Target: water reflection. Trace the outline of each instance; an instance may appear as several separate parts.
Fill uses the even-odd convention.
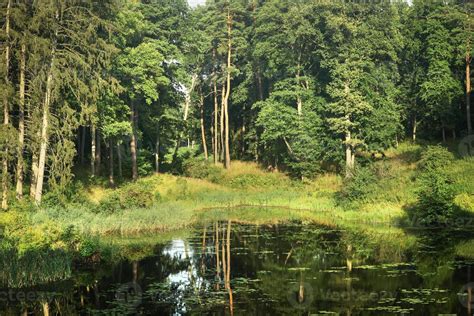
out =
[[[41,285],[27,286],[8,283],[0,291],[0,314],[13,315],[137,314],[168,315],[209,313],[219,315],[288,314],[317,314],[333,312],[342,315],[421,315],[444,314],[473,315],[473,281],[471,271],[474,264],[474,240],[471,232],[450,232],[437,239],[423,234],[416,235],[416,243],[411,242],[412,234],[401,230],[385,231],[382,237],[367,232],[345,231],[322,226],[294,224],[260,226],[239,224],[229,221],[206,223],[187,238],[176,238],[164,244],[149,246],[147,252],[137,245],[123,250],[127,257],[95,265],[76,266],[59,282],[41,282],[51,280],[51,271],[38,269],[32,272]],[[16,267],[3,265],[7,269],[21,272],[2,271],[3,275],[28,275],[26,268],[19,261]]]

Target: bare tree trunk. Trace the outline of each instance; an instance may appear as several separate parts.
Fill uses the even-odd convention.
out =
[[[416,142],[417,130],[417,123],[418,125],[416,114],[413,119],[413,125],[412,134],[412,138],[413,142]]]
[[[455,141],[457,137],[456,136],[456,131],[453,127],[452,132],[453,141]]]
[[[23,174],[24,166],[23,155],[24,147],[25,127],[25,123],[24,121],[25,117],[24,113],[25,109],[25,81],[26,59],[26,45],[24,42],[21,46],[20,65],[20,74],[19,97],[19,148],[17,164],[16,177],[16,195],[17,199],[22,199],[23,195]]]
[[[186,90],[185,101],[184,115],[183,120],[186,121],[187,121],[188,116],[189,112],[189,109],[191,105],[191,95],[196,85],[197,78],[198,78],[196,74],[193,74],[191,81],[191,85],[189,89]]]
[[[211,121],[211,126],[210,130],[211,138],[211,148],[213,155],[216,151],[215,137],[214,132],[214,119],[212,116]],[[214,164],[216,164],[216,160],[214,155]]]
[[[132,125],[132,132],[130,142],[130,146],[132,165],[132,180],[135,181],[138,179],[137,157],[137,147],[136,140],[135,127],[136,129],[135,122],[135,108],[132,101],[130,119],[130,121]]]
[[[85,157],[85,145],[86,127],[84,126],[82,126],[80,130],[80,161],[81,165],[84,165]]]
[[[36,192],[36,187],[38,172],[38,156],[36,152],[34,152],[32,156],[31,176],[30,191],[30,198],[33,199],[35,198]]]
[[[218,233],[219,225],[217,221],[215,224],[215,243],[216,263],[216,272],[217,280],[216,289],[219,290],[220,284],[220,265],[219,246],[219,231]]]
[[[354,167],[354,163],[355,161],[353,155],[353,149],[350,143],[351,141],[351,132],[347,130],[345,139],[346,153],[346,178],[350,178],[352,176]]]
[[[218,146],[219,142],[218,135],[218,95],[216,78],[216,72],[214,68],[213,75],[213,85],[214,107],[214,122],[213,139],[214,146],[213,148],[214,160],[214,164],[217,165],[218,159],[218,154],[219,150]],[[214,47],[213,52],[213,61],[215,60],[216,56],[216,50]]]
[[[471,86],[470,73],[470,64],[471,60],[470,53],[469,41],[468,43],[468,47],[466,57],[466,111],[467,127],[469,136],[472,132],[472,129],[470,103]]]
[[[50,108],[53,79],[53,71],[55,56],[55,44],[53,44],[51,56],[51,62],[47,79],[45,97],[43,109],[41,133],[40,150],[38,164],[38,175],[36,181],[35,200],[37,204],[41,203],[45,169],[47,149],[48,143],[48,130],[49,122]]]
[[[157,136],[155,147],[155,171],[158,175],[159,171],[160,157],[159,158],[160,146],[160,142],[159,133]]]
[[[117,150],[118,166],[119,178],[123,178],[122,165],[121,145],[121,144],[117,142]]]
[[[91,162],[90,160],[91,172],[92,176],[95,176],[96,174],[96,129],[96,128],[93,122],[91,125]],[[85,131],[83,128],[83,132],[85,135],[84,131]],[[81,143],[84,144],[84,141]]]
[[[300,66],[301,56],[301,51],[298,57],[297,71],[296,76],[296,83],[298,87],[298,90],[300,87],[300,72],[301,64]],[[302,108],[303,104],[302,103],[302,99],[298,91],[297,94],[297,112],[299,117],[301,117],[302,113]]]
[[[224,102],[225,88],[223,85],[222,90],[221,102],[220,117],[220,136],[219,134],[220,141],[220,153],[219,151],[220,157],[220,161],[224,161],[225,142],[225,138],[224,134],[225,128],[224,123],[225,125],[225,113],[224,106],[225,108]]]
[[[217,164],[218,160],[218,154],[219,150],[218,146],[219,142],[218,135],[218,104],[217,89],[217,85],[215,80],[213,84],[214,92],[214,133],[213,131],[214,137],[214,164]]]
[[[99,130],[96,130],[96,135],[97,139],[96,144],[96,155],[95,159],[96,167],[96,171],[97,175],[100,175],[101,171],[101,135]]]
[[[41,303],[43,312],[43,316],[49,316],[49,305],[47,301],[44,301]]]
[[[231,165],[230,155],[229,132],[229,118],[228,103],[230,95],[231,85],[232,47],[232,25],[233,19],[230,13],[230,8],[228,8],[227,17],[228,46],[227,57],[227,73],[226,88],[226,92],[223,104],[224,104],[225,120],[225,161],[224,165],[226,169],[230,169]]]
[[[201,90],[200,99],[200,118],[201,134],[202,142],[205,158],[207,161],[208,159],[208,152],[206,138],[205,134],[204,115],[204,97]]]
[[[445,128],[443,125],[442,130],[442,139],[445,144],[446,141],[446,137]]]
[[[6,27],[5,34],[6,38],[5,42],[5,81],[4,83],[6,88],[8,87],[9,83],[9,75],[10,53],[10,44],[9,40],[10,32],[10,18],[11,0],[8,0],[7,4],[6,13],[6,19],[5,23]],[[8,148],[5,148],[5,156],[2,162],[2,204],[1,206],[4,210],[8,208],[8,183],[9,179],[8,170]],[[9,125],[9,103],[7,89],[5,89],[4,101],[4,125]]]
[[[112,139],[110,139],[109,142],[109,184],[112,188],[113,187],[115,186],[114,175],[114,143]]]

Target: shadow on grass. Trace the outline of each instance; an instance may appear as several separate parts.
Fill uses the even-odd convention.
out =
[[[474,213],[455,205],[451,216],[445,216],[432,220],[424,217],[417,202],[403,206],[403,210],[405,211],[406,215],[397,220],[396,224],[402,228],[409,229],[416,229],[420,230],[431,229],[460,230],[470,230],[474,232]]]

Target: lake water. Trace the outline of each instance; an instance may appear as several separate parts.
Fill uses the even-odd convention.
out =
[[[285,224],[281,225],[249,225],[226,221],[205,224],[192,230],[186,237],[175,237],[168,241],[155,244],[148,242],[145,250],[137,243],[128,247],[122,259],[106,262],[77,265],[65,264],[65,258],[55,259],[53,254],[7,265],[8,258],[4,258],[3,285],[0,290],[0,315],[90,315],[178,315],[182,314],[245,315],[472,315],[474,311],[474,237],[471,232],[447,231],[402,232],[395,228],[392,240],[389,231],[384,232],[382,240],[360,232],[351,232],[318,225]]]

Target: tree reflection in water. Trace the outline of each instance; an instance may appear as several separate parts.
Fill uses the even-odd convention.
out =
[[[19,285],[4,286],[2,294],[12,289],[14,299],[0,300],[0,314],[12,315],[27,314],[43,315],[106,314],[148,314],[157,315],[210,313],[220,315],[279,314],[305,314],[331,312],[347,315],[372,315],[402,313],[417,315],[442,314],[472,315],[472,287],[471,270],[474,257],[472,232],[451,232],[437,239],[421,233],[405,232],[399,229],[387,230],[382,237],[364,232],[348,231],[315,225],[288,224],[276,225],[243,225],[229,220],[205,224],[188,237],[174,239],[166,243],[142,245],[138,243],[121,248],[113,260],[99,264],[71,267],[70,263],[49,265],[58,259],[43,257],[43,264],[33,264],[24,260],[2,261],[2,276],[14,276]],[[26,271],[27,267],[36,269],[22,279],[22,274],[13,271]],[[69,273],[61,272],[60,267],[69,267]],[[49,282],[63,275],[65,280]],[[26,292],[34,293],[30,298],[26,298]]]

